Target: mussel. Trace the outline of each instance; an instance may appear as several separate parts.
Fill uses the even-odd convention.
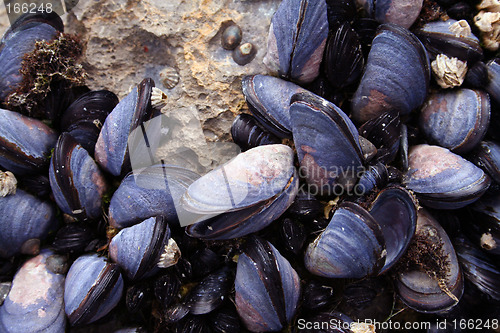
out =
[[[467,236],[472,239],[475,245],[480,247],[487,252],[493,254],[500,255],[500,195],[490,195],[482,197],[472,205],[469,207],[471,214],[463,221],[462,226],[467,232]]]
[[[248,114],[239,114],[235,119],[231,127],[231,133],[233,141],[244,151],[255,147],[260,145],[273,144],[277,144],[281,142],[276,136],[262,129],[258,124],[257,120],[252,116]]]
[[[486,172],[496,183],[500,184],[500,145],[493,141],[481,141],[477,146],[469,157],[471,161]]]
[[[423,5],[423,0],[413,0],[409,1],[401,0],[361,0],[356,2],[362,7],[367,15],[374,18],[381,23],[394,23],[408,29],[415,21],[419,15]]]

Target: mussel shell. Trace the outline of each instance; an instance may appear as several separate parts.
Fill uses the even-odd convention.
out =
[[[361,0],[356,2],[362,7],[368,16],[374,18],[381,23],[394,23],[408,29],[415,21],[419,15],[423,5],[423,0]]]
[[[231,135],[234,142],[244,151],[258,146],[270,144],[276,144],[281,143],[281,140],[274,135],[267,131],[262,129],[258,124],[257,120],[252,116],[248,114],[239,114],[232,123],[231,130]]]
[[[370,213],[357,204],[346,202],[338,207],[326,229],[308,246],[305,256],[305,266],[312,274],[332,278],[360,278],[379,273],[386,261],[386,246],[383,233],[380,226]]]
[[[500,58],[497,58],[490,61],[486,64],[488,75],[489,81],[485,87],[485,89],[493,100],[498,104],[500,104]]]
[[[297,173],[294,172],[288,183],[281,193],[263,202],[236,211],[224,213],[214,217],[193,224],[186,228],[186,232],[189,236],[199,238],[216,240],[231,239],[244,236],[260,230],[266,227],[284,213],[291,205],[298,191],[299,182]]]
[[[48,332],[61,333],[65,332],[66,320],[63,301],[65,275],[54,273],[49,267],[48,262],[50,257],[54,255],[50,250],[44,250],[37,256],[25,262],[15,276],[12,285],[12,287],[4,303],[0,308],[0,331],[7,333],[22,332]]]
[[[315,192],[312,194],[329,195],[339,192],[337,188],[348,191],[353,188],[363,162],[363,156],[359,142],[357,129],[345,113],[333,104],[311,93],[300,93],[293,96],[290,111],[292,123],[294,141],[301,167],[301,173]]]
[[[490,116],[490,103],[488,94],[480,90],[462,89],[440,92],[430,95],[427,101],[422,107],[419,122],[420,127],[425,134],[428,140],[452,151],[460,154],[468,152],[476,146],[484,137],[488,128]]]
[[[264,59],[265,65],[273,72],[277,72],[279,76],[300,83],[308,83],[313,81],[319,74],[319,70],[328,33],[328,27],[327,8],[325,0],[284,0],[280,4],[271,21],[268,39],[267,53]]]
[[[175,300],[178,295],[179,291],[181,287],[181,283],[177,276],[173,274],[168,273],[162,276],[161,276],[155,280],[154,289],[154,294],[156,299],[160,302],[161,306],[165,309]]]
[[[375,219],[381,230],[384,238],[387,254],[384,266],[379,274],[382,274],[391,268],[402,256],[406,251],[415,232],[417,221],[417,204],[416,200],[410,192],[400,187],[395,186],[386,188],[379,192],[377,196],[371,204],[368,210]]]
[[[467,229],[467,236],[474,241],[475,246],[480,246],[487,252],[493,254],[500,255],[500,195],[496,195],[492,196],[483,196],[470,207],[471,213],[469,217],[470,219],[461,224],[466,231]]]
[[[154,82],[151,78],[146,78],[121,101],[116,106],[106,119],[99,135],[95,148],[95,157],[100,166],[114,176],[118,176],[130,171],[130,166],[129,155],[133,147],[128,147],[128,141],[129,135],[138,125],[152,117],[151,96]]]
[[[24,243],[34,240],[44,240],[50,232],[56,229],[58,223],[54,206],[49,201],[43,201],[27,193],[20,189],[17,189],[16,194],[7,196],[0,199],[0,257],[7,258],[22,251]]]
[[[296,93],[303,92],[306,90],[295,84],[275,77],[264,75],[253,75],[251,76],[245,76],[242,80],[242,90],[248,104],[252,113],[263,127],[275,135],[281,138],[291,138],[291,125],[289,111],[291,97]]]
[[[128,227],[153,216],[162,215],[166,217],[168,221],[175,221],[177,218],[177,208],[178,202],[190,184],[200,176],[195,173],[181,167],[162,165],[155,165],[127,175],[123,180],[118,188],[112,196],[109,208],[109,222],[112,227],[119,228]]]
[[[392,24],[382,24],[378,29],[368,56],[366,67],[359,86],[353,97],[351,106],[353,118],[360,123],[374,118],[385,112],[396,109],[401,115],[405,115],[422,104],[426,99],[430,77],[430,63],[424,47],[417,37],[405,28]]]
[[[251,331],[256,332],[281,330],[286,327],[296,312],[301,290],[299,277],[288,261],[281,255],[271,243],[253,236],[248,242],[246,251],[239,256],[235,282],[235,294],[236,308],[246,327]]]
[[[328,21],[330,27],[332,27],[339,23],[346,22],[351,23],[355,19],[356,15],[356,5],[355,1],[351,0],[326,0]]]
[[[369,166],[363,173],[355,187],[355,191],[354,192],[358,195],[362,195],[366,194],[375,189],[380,189],[386,186],[389,181],[389,176],[387,168],[384,164],[379,162]]]
[[[67,133],[62,133],[58,140],[51,161],[49,171],[49,178],[55,201],[63,212],[82,220],[99,218],[101,215],[101,203],[103,195],[107,188],[106,182],[102,173],[92,158],[84,148],[75,141],[71,135]]]
[[[419,199],[420,203],[432,208],[449,209],[461,208],[477,200],[487,189],[491,182],[490,178],[480,169],[470,162],[442,147],[423,144],[411,148],[409,155],[409,169],[404,177],[404,182],[407,188],[414,191]]]
[[[210,316],[210,322],[213,333],[238,333],[242,331],[240,322],[239,317],[234,307],[228,308],[223,308],[219,310],[212,316]]]
[[[336,88],[341,88],[350,84],[357,80],[361,74],[364,66],[364,59],[360,42],[357,35],[348,22],[343,22],[342,24],[334,26],[334,30],[329,35],[324,52],[323,67],[325,75],[329,82]]]
[[[76,141],[81,145],[93,156],[96,142],[102,127],[108,114],[115,108],[119,101],[117,96],[113,93],[107,90],[89,91],[82,95],[67,108],[62,117],[60,126],[62,131],[70,132]]]
[[[113,237],[109,245],[109,250],[110,258],[120,266],[130,280],[136,280],[153,275],[159,271],[159,267],[157,265],[170,237],[170,229],[164,217],[159,216],[149,218],[142,222],[127,228],[122,229],[118,234]]]
[[[64,294],[65,311],[72,326],[83,325],[93,322],[101,318],[111,311],[117,304],[121,298],[123,291],[124,282],[117,264],[107,263],[104,257],[100,257],[96,254],[90,254],[81,256],[75,260],[67,274],[65,283]]]
[[[424,235],[429,242],[442,244],[442,254],[446,257],[447,267],[441,269],[447,269],[446,274],[445,283],[449,293],[443,291],[439,285],[437,279],[431,277],[421,270],[416,269],[403,271],[396,280],[396,286],[399,296],[405,304],[419,312],[430,313],[437,313],[447,311],[457,304],[463,293],[464,282],[458,259],[452,244],[445,231],[435,219],[424,209],[420,209],[418,213],[417,226],[416,232]],[[448,293],[454,294],[454,300]]]
[[[201,177],[190,185],[181,200],[184,208],[188,211],[199,214],[217,214],[236,211],[268,200],[280,194],[288,185],[295,172],[293,164],[293,152],[288,146],[277,144],[256,147],[238,155],[228,162]]]
[[[448,28],[457,21],[453,19],[449,19],[445,21],[440,20],[427,23],[421,28],[416,30],[415,34],[422,42],[425,46],[427,50],[432,56],[433,59],[439,54],[445,54],[450,57],[454,57],[466,62],[471,65],[477,61],[483,59],[483,52],[479,40],[476,36],[472,35],[466,37],[462,35],[458,36]]]
[[[0,166],[11,171],[17,175],[22,175],[30,173],[35,173],[47,166],[49,160],[50,150],[55,146],[57,139],[56,133],[49,127],[40,121],[35,119],[24,116],[18,113],[6,110],[0,109]]]
[[[482,141],[474,150],[470,158],[471,161],[486,172],[495,182],[500,184],[500,145],[493,141]]]
[[[90,226],[86,225],[82,223],[70,223],[60,228],[57,232],[54,240],[52,244],[52,247],[56,252],[61,253],[80,254],[84,252],[87,247],[95,237],[93,231]]]

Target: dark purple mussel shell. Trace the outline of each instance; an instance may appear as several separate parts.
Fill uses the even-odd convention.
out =
[[[103,125],[95,147],[95,157],[100,166],[114,176],[122,175],[130,171],[130,167],[129,154],[132,154],[133,147],[128,147],[128,141],[130,133],[143,122],[150,119],[152,115],[151,96],[154,85],[154,81],[150,78],[146,78],[121,101],[116,106],[106,119]]]
[[[329,28],[327,13],[327,6],[325,0],[284,0],[280,4],[271,21],[268,39],[267,53],[264,59],[264,63],[271,71],[276,73],[281,77],[300,83],[310,83],[318,76]]]
[[[89,219],[93,220],[101,217],[101,203],[103,195],[107,188],[106,182],[102,173],[92,158],[84,148],[76,142],[72,136],[68,133],[63,133],[59,138],[51,160],[49,171],[49,178],[54,198],[60,209],[65,213],[75,217],[81,220]]]
[[[360,278],[370,275],[377,275],[384,265],[386,258],[386,245],[381,227],[370,213],[357,204],[346,202],[338,207],[326,229],[308,246],[305,256],[305,266],[312,274],[332,278]]]
[[[281,255],[271,243],[256,237],[248,239],[247,250],[239,256],[237,267],[235,283],[235,294],[236,308],[247,329],[254,332],[277,331],[286,328],[291,321],[296,312],[301,290],[299,277],[288,261]]]
[[[364,59],[360,42],[357,35],[348,22],[344,22],[339,25],[337,24],[329,35],[324,52],[323,67],[324,73],[329,82],[333,87],[340,88],[351,84],[357,80],[363,71],[364,65]]]
[[[57,139],[56,133],[49,127],[42,122],[38,120],[24,116],[18,113],[6,110],[0,109],[0,166],[12,172],[17,175],[21,175],[38,172],[48,165],[49,160],[50,150],[55,146]]]
[[[452,25],[455,26],[463,22],[463,24],[468,24],[463,21],[459,22],[453,19],[449,19],[445,21],[440,20],[427,23],[423,26],[415,31],[415,34],[422,42],[431,56],[431,58],[435,58],[439,54],[445,54],[450,57],[454,57],[466,62],[471,65],[477,61],[483,59],[483,52],[478,38],[472,34],[468,35],[459,34],[454,32]]]
[[[358,6],[362,7],[367,16],[375,18],[379,23],[394,23],[408,29],[415,21],[419,15],[423,5],[423,0],[361,0],[357,2]]]
[[[6,42],[12,37],[16,36],[16,33],[23,30],[31,27],[31,23],[42,23],[50,25],[58,31],[63,32],[64,30],[64,25],[59,15],[55,12],[41,11],[41,10],[34,13],[27,13],[20,16],[14,21],[4,33],[0,42],[0,48],[3,48]]]
[[[492,196],[483,196],[470,207],[471,214],[463,221],[462,226],[467,232],[467,236],[472,240],[476,246],[480,246],[482,249],[491,254],[500,255],[500,195],[494,195]]]
[[[106,262],[105,257],[100,257],[96,254],[87,254],[76,259],[67,273],[64,290],[64,295],[65,311],[71,326],[85,325],[93,322],[101,318],[110,312],[118,303],[122,296],[124,283],[121,275],[119,265]]]
[[[170,229],[164,217],[159,216],[149,218],[140,223],[127,228],[122,229],[118,234],[113,237],[109,245],[109,250],[110,258],[120,266],[130,280],[136,280],[153,275],[159,271],[160,267],[169,267],[163,266],[160,262],[163,254],[169,246],[174,249],[171,255],[176,257],[169,264],[175,264],[180,256],[180,252],[175,244],[174,240],[170,238]]]
[[[440,259],[440,264],[436,265],[439,272],[426,272],[420,267],[410,267],[400,273],[396,281],[396,287],[399,297],[411,308],[419,312],[432,313],[437,313],[446,311],[457,305],[463,293],[464,282],[458,259],[452,244],[445,231],[435,219],[424,209],[420,209],[418,214],[416,234],[420,243],[425,242],[428,253],[419,261],[429,260],[429,257]]]
[[[34,254],[38,253],[40,241],[46,238],[49,233],[57,228],[58,224],[56,217],[56,211],[54,207],[50,202],[41,200],[27,193],[18,188],[15,194],[6,196],[0,200],[0,257],[6,258],[19,253]]]
[[[1,42],[0,57],[0,100],[4,100],[19,87],[23,77],[20,72],[23,58],[25,54],[34,50],[36,41],[50,41],[59,34],[58,28],[62,28],[62,20],[55,20],[53,15],[48,21],[36,15],[33,16],[26,16],[20,17],[4,35]]]
[[[181,204],[186,211],[198,215],[201,221],[189,226],[186,231],[192,237],[211,239],[229,239],[243,236],[261,230],[277,218],[290,206],[298,191],[298,177],[293,164],[293,151],[286,145],[266,145],[257,147],[240,154],[235,158],[210,172],[193,183],[182,197]]]
[[[356,5],[355,1],[351,0],[325,0],[327,7],[327,13],[329,25],[331,27],[338,23],[347,22],[351,23],[356,17]]]
[[[486,63],[488,77],[489,79],[485,89],[493,100],[498,104],[500,104],[500,58],[496,58]]]
[[[275,77],[264,75],[253,75],[251,76],[245,76],[242,80],[242,90],[250,109],[252,113],[263,127],[275,135],[281,138],[291,138],[291,125],[289,111],[291,97],[296,93],[303,92],[306,90],[295,84]]]
[[[432,208],[447,209],[454,209],[463,207],[477,200],[488,188],[491,182],[490,178],[479,168],[470,162],[442,147],[422,144],[411,148],[409,154],[409,168],[404,177],[404,182],[407,188],[416,193],[420,203]]]
[[[0,331],[5,333],[24,332],[46,332],[61,333],[65,332],[66,320],[63,301],[65,274],[56,273],[50,262],[50,258],[55,256],[54,253],[48,250],[44,250],[37,256],[25,262],[16,274],[13,281],[11,289],[4,303],[0,308]]]
[[[359,135],[356,128],[347,115],[335,105],[314,94],[306,92],[294,95],[290,109],[294,141],[301,167],[301,173],[306,179],[310,188],[310,193],[324,195],[339,194],[339,191],[350,191],[357,181],[358,173],[363,164],[363,155],[359,142]]]
[[[170,221],[177,221],[177,206],[180,199],[190,184],[194,182],[200,175],[181,167],[162,165],[159,164],[148,167],[134,173],[129,173],[123,180],[118,188],[112,196],[109,208],[109,222],[112,227],[117,228],[124,228],[138,223],[152,216],[163,215]]]
[[[490,103],[488,94],[480,90],[462,89],[455,89],[457,90],[438,92],[430,95],[428,99],[422,108],[419,120],[419,125],[429,141],[436,144],[449,149],[454,152],[461,154],[466,153],[473,149],[484,137],[488,128],[490,117]]]
[[[256,119],[252,116],[248,114],[239,114],[232,123],[231,130],[231,135],[234,142],[244,151],[261,145],[281,143],[281,140],[277,137],[269,132],[261,128]]]
[[[70,133],[76,141],[88,151],[90,155],[94,156],[95,145],[102,127],[108,114],[115,108],[119,101],[117,96],[113,93],[107,90],[89,91],[82,95],[69,106],[64,113],[61,120],[61,131]]]
[[[54,240],[52,244],[52,248],[58,253],[81,254],[83,253],[95,238],[94,232],[89,224],[83,223],[69,223],[60,228],[57,232],[55,236]]]
[[[430,76],[430,65],[426,50],[418,38],[405,28],[392,24],[383,24],[378,29],[368,56],[366,67],[357,90],[354,95],[351,106],[353,118],[359,122],[365,122],[378,116],[387,111],[394,110],[398,111],[401,115],[405,115],[414,109],[418,108],[426,99]]]
[[[495,182],[500,184],[500,145],[493,141],[482,141],[473,151],[470,157],[471,161],[486,172]]]
[[[357,195],[363,195],[368,193],[373,190],[384,188],[389,182],[389,171],[383,163],[378,162],[375,164],[371,165],[364,171],[354,189],[354,193]]]
[[[482,292],[497,301],[500,301],[500,267],[486,254],[464,237],[461,236],[454,239],[454,243],[457,255],[465,276],[466,278]]]

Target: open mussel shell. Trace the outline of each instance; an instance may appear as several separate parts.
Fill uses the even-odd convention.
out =
[[[409,268],[400,273],[396,281],[396,288],[399,296],[403,302],[413,309],[419,312],[432,313],[437,313],[446,311],[457,305],[463,293],[464,282],[458,259],[452,244],[445,231],[435,219],[424,209],[420,209],[418,213],[417,226],[415,235],[419,237],[420,243],[425,243],[427,249],[432,249],[433,253],[429,253],[421,260],[429,260],[429,257],[436,258],[435,260],[440,260],[440,264],[434,266],[440,272],[426,272],[420,268]],[[420,251],[420,248],[414,251]]]
[[[483,196],[470,207],[471,214],[463,221],[462,226],[467,232],[467,236],[474,241],[475,245],[480,247],[487,252],[493,254],[500,255],[500,195],[493,195],[491,196]]]
[[[107,90],[89,91],[82,95],[69,106],[64,113],[61,120],[61,130],[70,133],[77,142],[81,145],[93,156],[96,142],[102,127],[108,114],[115,108],[119,101],[117,96],[113,93]]]
[[[113,237],[109,245],[109,250],[110,258],[120,266],[130,280],[136,280],[153,275],[159,271],[158,263],[168,244],[170,239],[170,229],[164,217],[159,216],[149,218],[142,222],[127,228],[122,229],[118,234]]]
[[[242,90],[250,109],[252,113],[263,127],[275,135],[281,138],[291,138],[291,125],[289,111],[291,97],[296,93],[307,91],[296,84],[275,77],[264,75],[245,76],[242,80]]]
[[[419,126],[425,134],[428,140],[452,151],[461,154],[466,153],[473,149],[484,137],[488,128],[490,117],[490,103],[488,94],[480,90],[462,89],[439,92],[431,94],[421,110],[419,121]]]
[[[463,236],[460,236],[454,239],[454,244],[459,261],[463,269],[464,274],[467,280],[471,282],[482,292],[497,301],[500,301],[500,268],[490,257],[477,247],[475,246]]]
[[[491,182],[490,178],[479,168],[470,162],[442,147],[422,144],[411,148],[409,154],[409,168],[404,177],[404,182],[407,188],[416,193],[420,203],[431,208],[448,209],[454,209],[463,207],[477,200],[488,188]]]
[[[374,18],[381,23],[394,23],[408,29],[415,21],[419,15],[423,5],[423,0],[359,0],[355,2],[365,11],[368,16]]]
[[[378,274],[385,264],[387,252],[383,233],[380,226],[370,213],[357,204],[347,202],[339,205],[326,229],[308,246],[305,256],[305,266],[312,274],[332,278],[360,278],[370,275]]]
[[[0,53],[0,99],[3,101],[20,86],[23,77],[20,72],[24,55],[34,50],[36,41],[49,41],[56,37],[59,32],[53,25],[35,20],[30,20],[25,18],[20,24],[14,23],[15,27],[7,31],[3,38]]]
[[[425,48],[415,35],[406,29],[394,24],[382,24],[378,29],[368,56],[366,67],[360,83],[353,97],[351,106],[353,118],[359,122],[365,122],[378,116],[383,113],[393,109],[404,115],[417,108],[425,101],[427,94],[430,77],[430,64]]]
[[[163,215],[170,221],[174,221],[178,219],[176,207],[181,197],[189,186],[199,177],[199,175],[181,167],[158,164],[133,173],[129,173],[123,180],[120,185],[111,198],[109,209],[109,222],[112,227],[117,228],[124,228],[138,223],[152,216]]]
[[[46,332],[61,333],[65,332],[66,320],[63,301],[65,279],[63,274],[55,273],[50,264],[50,258],[54,256],[54,253],[48,250],[44,250],[37,256],[25,262],[16,274],[13,281],[11,289],[4,303],[0,308],[0,331],[5,333],[24,332]]]
[[[290,108],[294,141],[301,167],[301,172],[306,179],[312,193],[322,195],[339,194],[338,191],[350,191],[357,181],[357,177],[363,162],[363,155],[359,142],[359,135],[356,128],[347,115],[335,105],[311,93],[307,92],[297,94],[292,97],[292,104]]]
[[[121,275],[119,265],[106,262],[105,257],[100,257],[96,254],[87,254],[76,259],[69,270],[65,280],[64,295],[65,311],[72,326],[85,325],[93,322],[101,318],[110,312],[118,303],[122,296],[124,283]]]
[[[152,116],[151,96],[154,85],[154,81],[150,78],[146,78],[121,101],[116,106],[106,119],[99,135],[95,148],[95,157],[100,166],[114,176],[122,175],[130,170],[129,151],[134,147],[128,147],[128,141],[130,133],[138,126]]]
[[[239,256],[236,273],[235,286],[235,294],[236,308],[246,327],[252,332],[277,331],[286,328],[296,312],[301,290],[299,277],[288,261],[281,255],[271,243],[256,237],[252,237],[248,241],[246,251]]]
[[[48,165],[49,160],[50,150],[55,146],[57,139],[57,134],[49,127],[42,122],[38,120],[24,116],[18,113],[2,109],[0,109],[0,166],[12,172],[17,175],[21,175],[38,172]]]
[[[234,142],[244,151],[258,146],[270,144],[277,144],[282,142],[279,138],[267,131],[262,129],[255,118],[248,114],[239,114],[232,123],[231,130],[231,135]]]
[[[357,35],[348,22],[335,26],[335,29],[330,34],[328,38],[324,54],[323,65],[325,76],[332,85],[337,88],[341,88],[355,82],[362,73],[364,66],[364,59],[360,42]]]
[[[486,172],[495,182],[500,184],[500,145],[493,141],[482,141],[473,151],[470,157],[471,161]]]
[[[27,193],[18,188],[15,194],[0,199],[0,257],[6,258],[19,253],[34,254],[38,253],[40,241],[46,238],[49,233],[57,228],[58,224],[55,207],[49,201],[43,201]]]
[[[310,83],[318,76],[329,28],[327,13],[327,8],[325,0],[284,0],[280,4],[271,21],[268,39],[267,53],[264,59],[264,63],[271,71],[276,73],[281,77],[300,83]]]
[[[422,41],[430,55],[434,58],[439,54],[446,54],[447,56],[457,58],[470,64],[482,59],[483,55],[483,52],[478,38],[472,34],[468,35],[454,32],[454,27],[459,23],[453,19],[449,19],[445,21],[440,20],[427,23],[423,26],[415,31],[415,35]]]
[[[92,158],[84,148],[76,142],[72,136],[68,133],[62,133],[58,140],[51,161],[49,171],[49,178],[54,198],[60,209],[65,213],[82,220],[91,219],[98,219],[101,215],[101,203],[103,195],[107,188],[105,179],[102,173]]]

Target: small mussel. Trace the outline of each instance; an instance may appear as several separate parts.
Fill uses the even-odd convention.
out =
[[[85,149],[75,141],[73,137],[68,133],[62,133],[58,140],[51,161],[49,171],[49,177],[53,195],[56,202],[63,212],[82,220],[99,218],[101,215],[101,203],[103,195],[107,188],[105,179],[97,165]]]
[[[80,223],[69,223],[60,228],[57,232],[54,240],[52,244],[52,248],[59,253],[80,254],[84,252],[90,244],[95,237],[94,232],[88,224]]]
[[[252,116],[248,114],[239,114],[235,119],[231,127],[231,134],[234,142],[244,151],[261,145],[281,143],[281,140],[274,135],[261,128],[258,124],[257,120]]]
[[[61,120],[61,130],[70,133],[73,138],[93,156],[96,142],[104,122],[108,115],[118,103],[118,97],[113,93],[107,90],[89,91],[82,95],[69,106],[64,113]]]
[[[500,195],[494,195],[492,196],[483,196],[470,207],[471,214],[463,221],[462,226],[467,232],[467,236],[474,241],[475,245],[480,247],[487,252],[493,254],[500,255]]]
[[[290,104],[290,100],[293,95],[300,92],[305,92],[306,90],[295,84],[275,77],[264,75],[253,75],[251,76],[245,76],[242,80],[242,90],[248,104],[250,110],[264,128],[275,135],[281,138],[291,138],[291,125],[289,112]]]
[[[109,245],[109,250],[110,258],[120,266],[130,280],[136,280],[153,275],[158,272],[160,268],[165,268],[174,265],[180,257],[180,251],[175,242],[170,236],[170,229],[164,217],[159,216],[157,217],[152,217],[140,223],[127,228],[122,229],[118,234],[113,237]]]
[[[462,154],[468,152],[474,148],[484,137],[488,128],[490,116],[490,103],[488,94],[480,90],[462,89],[457,90],[438,92],[431,95],[422,107],[419,122],[420,127],[425,134],[427,139],[456,153]]]
[[[356,2],[362,7],[368,16],[374,18],[381,23],[394,23],[408,29],[415,21],[419,15],[423,5],[423,0],[360,0]]]
[[[402,268],[396,281],[396,286],[399,297],[410,307],[420,312],[433,313],[446,311],[457,305],[463,293],[464,283],[462,274],[454,248],[445,231],[435,219],[424,209],[420,209],[418,213],[417,226],[414,239],[403,261],[407,267]]]
[[[363,165],[363,155],[359,142],[359,135],[356,128],[352,122],[342,110],[333,104],[314,94],[307,92],[297,94],[292,97],[292,103],[290,107],[290,115],[292,123],[293,137],[301,168],[301,172],[306,179],[310,188],[309,192],[315,195],[341,195],[344,191],[348,192],[353,189]]]
[[[286,328],[292,319],[296,312],[301,290],[299,277],[288,261],[281,255],[271,243],[256,237],[251,237],[248,242],[246,251],[239,256],[237,267],[235,283],[235,294],[236,308],[247,329],[254,332],[276,331]]]
[[[310,83],[318,76],[329,29],[326,0],[284,0],[280,4],[271,21],[268,39],[267,53],[264,59],[264,64],[273,72],[284,78],[300,83]]]
[[[0,166],[12,172],[17,175],[21,175],[38,172],[48,165],[50,150],[56,145],[57,135],[53,130],[42,122],[38,120],[24,116],[18,113],[2,109],[0,109]]]
[[[58,224],[55,207],[50,202],[41,200],[22,190],[18,189],[15,194],[0,199],[0,257],[7,258],[15,254],[22,253],[34,255],[38,254],[40,241],[46,238],[48,234],[56,229]]]
[[[48,250],[44,250],[37,256],[25,262],[16,274],[13,281],[11,289],[4,303],[0,308],[0,331],[6,333],[31,332],[42,332],[61,333],[65,332],[66,320],[64,309],[63,297],[64,293],[64,274],[56,273],[51,267],[49,258],[56,256],[54,253]]]
[[[190,184],[194,182],[200,175],[181,167],[158,164],[133,173],[129,173],[123,180],[118,188],[112,196],[109,208],[109,222],[112,227],[117,228],[124,228],[138,223],[152,216],[163,215],[170,221],[175,221],[177,218],[177,209],[178,201]]]
[[[106,262],[105,257],[100,257],[96,254],[89,254],[82,256],[75,260],[67,274],[64,289],[64,295],[65,311],[71,326],[83,325],[91,323],[101,318],[110,312],[118,303],[122,296],[124,283],[121,275],[119,265]]]
[[[491,182],[490,178],[479,168],[470,162],[442,147],[422,144],[411,148],[409,154],[409,168],[404,177],[404,182],[407,187],[415,192],[423,205],[433,208],[448,209],[454,209],[463,207],[477,200],[488,188]]]
[[[378,29],[368,56],[366,67],[359,86],[353,97],[351,106],[353,118],[359,122],[365,122],[378,116],[383,113],[393,109],[404,115],[417,108],[425,101],[427,94],[430,77],[430,65],[426,50],[416,36],[406,29],[394,24],[382,24]]]
[[[129,155],[134,147],[128,147],[128,141],[130,133],[143,122],[151,118],[152,114],[151,98],[154,85],[154,81],[150,78],[145,79],[122,100],[116,106],[106,119],[99,135],[95,148],[95,157],[100,166],[114,176],[118,176],[129,171],[130,167]]]
[[[470,160],[475,164],[486,172],[496,183],[500,184],[500,145],[493,141],[482,141],[474,150],[470,156]]]
[[[293,164],[293,152],[288,146],[276,144],[256,147],[238,155],[231,160],[203,176],[191,185],[181,199],[183,209],[198,216],[194,221],[201,221],[187,227],[186,232],[193,237],[211,239],[229,239],[243,236],[261,230],[280,216],[291,205],[298,191],[298,176]]]

